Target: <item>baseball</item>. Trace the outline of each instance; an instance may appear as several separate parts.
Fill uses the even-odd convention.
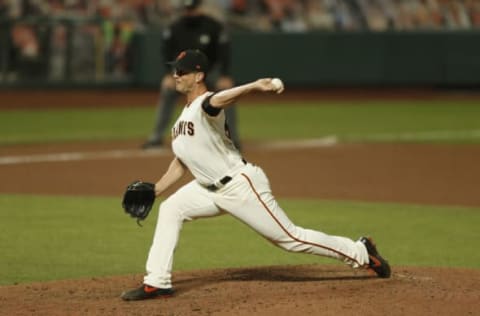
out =
[[[283,91],[284,85],[281,79],[277,78],[273,78],[271,81],[271,83],[274,87],[276,92],[279,93],[281,93]]]

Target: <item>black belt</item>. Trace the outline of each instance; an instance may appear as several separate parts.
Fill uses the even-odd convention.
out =
[[[223,186],[225,185],[232,180],[232,177],[228,176],[225,176],[219,181],[222,185]],[[218,185],[212,184],[205,187],[210,191],[214,191],[213,192],[218,190],[220,188],[217,186]]]
[[[232,180],[232,177],[228,176],[224,176],[219,182],[222,186],[222,187],[228,183]],[[206,189],[213,192],[214,192],[221,188],[220,187],[214,184],[209,184],[211,185],[206,186]],[[242,159],[242,162],[245,164],[247,164],[247,161],[244,159]]]

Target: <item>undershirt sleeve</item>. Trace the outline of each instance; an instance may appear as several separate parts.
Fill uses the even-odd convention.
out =
[[[214,116],[216,116],[220,113],[222,109],[220,108],[213,107],[210,103],[210,101],[211,97],[216,93],[214,93],[210,95],[203,101],[202,106],[203,110],[210,116],[216,117]]]

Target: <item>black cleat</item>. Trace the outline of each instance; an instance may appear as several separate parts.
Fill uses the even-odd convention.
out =
[[[389,278],[391,275],[391,269],[388,261],[381,257],[377,250],[377,249],[373,241],[370,237],[361,237],[360,240],[365,246],[369,255],[369,261],[368,268],[372,270],[376,273],[378,277],[383,278]]]
[[[167,289],[156,288],[147,285],[143,285],[136,289],[132,290],[122,293],[121,298],[126,301],[130,301],[141,300],[156,298],[168,298],[172,296],[174,292],[171,288]]]

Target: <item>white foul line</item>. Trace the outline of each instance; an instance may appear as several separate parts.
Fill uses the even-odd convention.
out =
[[[273,141],[271,142],[260,144],[259,147],[270,149],[293,149],[325,147],[334,146],[339,142],[337,136],[327,136],[325,137],[312,139],[294,140]]]
[[[39,154],[28,155],[8,156],[0,157],[0,165],[12,165],[36,163],[55,162],[69,162],[74,161],[97,160],[120,159],[154,157],[163,157],[171,154],[171,149],[159,148],[161,149],[147,150],[134,149],[120,150],[114,150],[91,152],[73,152],[61,153]],[[256,148],[273,149],[304,148],[311,148],[329,146],[335,145],[337,141],[335,137],[323,137],[325,138],[301,140],[282,141],[259,144]]]
[[[40,154],[17,156],[10,156],[0,157],[0,165],[9,165],[33,163],[56,162],[64,162],[75,161],[109,159],[120,159],[144,157],[152,157],[165,156],[170,152],[165,149],[160,149],[158,150],[116,150],[93,152],[80,152],[62,153]]]
[[[75,152],[59,153],[7,156],[0,157],[0,165],[11,165],[35,163],[56,162],[65,162],[74,161],[120,159],[151,157],[159,157],[171,155],[171,149],[159,148],[161,149],[147,150],[134,149],[101,151],[93,152]],[[452,131],[447,131],[442,131],[407,132],[394,134],[369,134],[358,137],[350,137],[346,134],[343,139],[359,142],[365,141],[369,142],[422,141],[450,140],[475,139],[480,138],[480,130]],[[266,149],[273,150],[330,147],[339,143],[339,138],[333,135],[319,138],[298,140],[287,140],[259,143],[253,146],[257,149]]]

